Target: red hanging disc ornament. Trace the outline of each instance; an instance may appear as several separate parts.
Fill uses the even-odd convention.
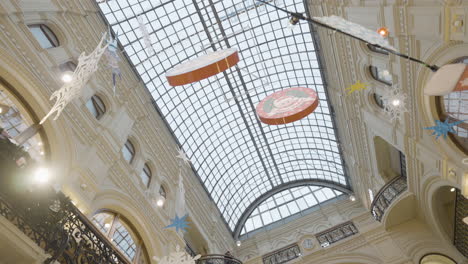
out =
[[[239,61],[238,51],[235,49],[227,49],[223,50],[220,50],[206,54],[176,66],[167,72],[166,77],[170,85],[175,86],[188,84],[199,81],[224,71],[231,67],[236,65]]]
[[[312,113],[317,107],[319,103],[319,100],[316,92],[310,88],[300,87],[293,87],[272,94],[263,99],[256,107],[256,111],[261,121],[264,123],[272,125],[277,125],[290,123],[301,119]]]

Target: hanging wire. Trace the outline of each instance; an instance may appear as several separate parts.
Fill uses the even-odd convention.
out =
[[[410,56],[393,50],[388,48],[383,47],[377,44],[370,43],[367,41],[359,37],[346,32],[321,22],[317,20],[312,18],[308,18],[302,13],[292,12],[269,3],[262,0],[258,0],[258,1],[275,8],[288,14],[291,16],[291,21],[297,24],[299,20],[303,20],[309,22],[307,23],[313,24],[335,31],[353,38],[363,42],[376,48],[382,49],[388,52],[397,56],[405,58],[422,65],[430,69],[435,72],[440,68],[436,65],[431,65],[427,63],[416,58],[410,57]]]

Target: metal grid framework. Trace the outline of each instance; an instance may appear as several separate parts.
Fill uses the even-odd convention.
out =
[[[115,0],[99,4],[103,14],[114,31],[119,33],[119,40],[125,52],[156,101],[157,106],[192,163],[194,169],[232,231],[237,234],[247,219],[245,213],[260,196],[288,183],[307,180],[312,184],[315,180],[320,185],[343,190],[349,189],[335,132],[333,120],[329,106],[311,29],[307,23],[297,24],[293,30],[288,28],[286,15],[257,1],[245,0],[165,0],[161,2],[142,0]],[[321,102],[315,112],[302,120],[286,125],[270,126],[260,123],[255,112],[255,106],[266,96],[277,91],[294,86],[302,86],[316,89]],[[216,76],[186,86],[170,87],[164,74],[174,66],[214,50],[230,48],[238,48],[241,60],[238,65]],[[154,55],[146,49],[137,19],[140,15],[150,34]],[[286,2],[275,1],[276,5],[295,11],[306,12],[303,1],[283,0]],[[287,217],[288,213],[284,212],[281,217]]]

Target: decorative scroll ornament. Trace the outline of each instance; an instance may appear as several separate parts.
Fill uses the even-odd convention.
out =
[[[436,124],[436,126],[428,127],[423,128],[426,130],[434,130],[432,134],[430,135],[436,135],[436,139],[438,139],[442,134],[444,137],[444,139],[446,139],[449,132],[452,133],[456,134],[456,131],[452,128],[466,121],[464,120],[458,121],[451,123],[449,123],[449,119],[446,119],[444,123],[439,120],[435,120]]]
[[[112,72],[113,90],[115,96],[116,85],[116,81],[117,75],[121,80],[121,72],[119,66],[120,57],[118,55],[118,33],[117,31],[116,36],[117,37],[113,38],[110,32],[110,27],[109,30],[109,38],[107,39],[108,47],[105,53],[106,59],[107,57],[108,68],[110,68]]]
[[[102,45],[106,38],[106,34],[105,32],[95,50],[91,54],[87,55],[83,52],[78,59],[78,64],[72,76],[71,82],[64,84],[60,89],[56,91],[51,95],[50,100],[57,99],[54,105],[47,115],[39,123],[42,124],[54,113],[56,113],[54,120],[58,118],[63,110],[69,102],[80,95],[83,88],[89,80],[93,74],[97,71],[99,62],[102,56],[106,50],[109,44]]]
[[[261,121],[264,123],[272,125],[277,125],[290,123],[301,119],[312,113],[317,108],[319,101],[317,94],[314,90],[302,87],[294,87],[287,89],[272,94],[261,101],[256,107],[256,111]]]
[[[386,48],[390,50],[397,51],[394,47],[389,44],[388,40],[383,37],[375,31],[368,29],[361,25],[347,20],[341,17],[337,16],[326,16],[324,17],[313,17],[313,19],[318,21],[329,26],[340,30],[351,35],[358,37],[367,42],[371,44],[379,45],[380,46]]]
[[[155,52],[154,48],[152,47],[150,35],[141,15],[137,17],[138,25],[139,23],[139,28],[143,37],[143,40],[145,45],[146,51],[147,51],[149,55],[153,55]]]
[[[368,88],[368,84],[366,83],[362,83],[359,81],[356,82],[356,83],[345,89],[345,90],[349,92],[347,93],[348,95],[352,93],[357,91],[361,91],[366,89]]]
[[[406,105],[406,100],[407,96],[399,87],[395,86],[390,89],[386,89],[382,95],[384,110],[390,117],[392,122],[398,120],[402,120],[403,113],[407,112]]]
[[[176,86],[188,84],[202,80],[222,72],[235,65],[239,62],[238,51],[232,48],[230,49],[220,50],[209,53],[188,61],[176,66],[165,74],[169,85]]]
[[[176,251],[172,252],[171,252],[169,256],[166,256],[161,259],[157,258],[158,257],[153,257],[153,259],[157,261],[158,264],[195,264],[198,259],[202,256],[198,255],[194,257],[193,257],[183,251],[180,251],[180,248],[178,244],[176,247]]]

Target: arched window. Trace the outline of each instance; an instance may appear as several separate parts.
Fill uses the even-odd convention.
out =
[[[378,53],[385,55],[386,55],[390,54],[385,50],[374,46],[370,44],[367,44],[367,47],[370,51]]]
[[[31,32],[41,46],[42,48],[47,49],[55,47],[58,47],[60,43],[59,43],[58,39],[51,29],[47,26],[43,24],[36,24],[34,25],[28,25],[28,27]]]
[[[378,81],[387,85],[392,85],[392,76],[390,73],[387,69],[383,69],[375,66],[369,66],[369,70],[373,78]]]
[[[98,228],[132,263],[136,263],[140,264],[149,263],[145,246],[136,232],[131,227],[127,221],[120,215],[112,212],[105,211],[105,212],[96,213],[92,219],[93,222]]]
[[[374,93],[373,96],[373,98],[377,106],[378,106],[382,109],[386,108],[384,107],[384,103],[382,99],[382,96],[376,93]]]
[[[8,134],[12,138],[16,137],[26,130],[30,126],[35,123],[32,115],[22,100],[16,97],[12,87],[7,83],[1,80],[0,81],[0,128],[4,129]],[[44,157],[46,153],[46,148],[40,132],[26,141],[22,145],[32,158],[37,161],[41,161]]]
[[[457,264],[454,260],[444,255],[436,253],[430,253],[432,254],[428,254],[422,257],[419,263],[422,264]]]
[[[150,167],[149,168],[148,164],[145,164],[141,173],[140,176],[143,183],[146,187],[149,187],[149,184],[151,180],[152,174]]]
[[[439,97],[436,99],[439,116],[442,121],[449,119],[449,122],[454,122],[462,120],[468,120],[468,107],[466,107],[468,104],[468,91],[467,90],[463,91],[453,92],[443,96]],[[449,133],[450,137],[455,144],[468,156],[468,124],[465,122],[453,127],[456,132],[456,134]],[[468,55],[457,59],[451,63],[463,63],[468,64]]]
[[[95,118],[99,120],[104,114],[106,112],[106,108],[105,105],[99,96],[95,95],[94,95],[86,102],[86,106],[91,113],[95,116]]]
[[[159,195],[156,201],[156,205],[159,207],[163,207],[167,197],[167,194],[165,189],[163,185],[161,185],[159,191]]]
[[[122,153],[124,157],[124,159],[130,163],[132,163],[133,160],[135,155],[135,150],[134,146],[131,142],[130,140],[127,140],[122,149]]]

